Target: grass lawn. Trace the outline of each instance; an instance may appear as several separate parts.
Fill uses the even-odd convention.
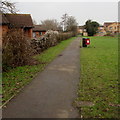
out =
[[[80,76],[81,74],[78,90],[78,98],[76,99],[77,103],[83,102],[82,106],[78,106],[76,103],[76,105],[80,111],[81,117],[86,118],[118,118],[118,107],[120,107],[120,105],[118,101],[118,38],[116,37],[109,37],[105,36],[107,37],[90,37],[91,41],[91,45],[89,47],[83,48],[80,49],[80,64],[81,69]]]
[[[3,91],[3,100],[2,98],[3,103],[4,103],[19,92],[21,89],[23,87],[31,81],[36,76],[38,72],[42,71],[48,63],[49,63],[65,49],[75,37],[71,38],[67,40],[65,40],[60,43],[56,46],[50,48],[46,50],[42,53],[38,55],[37,55],[33,57],[43,63],[45,64],[40,64],[32,66],[24,66],[18,67],[9,71],[10,72],[5,72],[1,75],[3,75],[2,80],[3,88],[2,93]]]

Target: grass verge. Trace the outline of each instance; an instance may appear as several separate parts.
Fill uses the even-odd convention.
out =
[[[86,118],[118,118],[118,107],[120,107],[118,96],[118,49],[118,41],[117,37],[90,37],[91,41],[91,45],[90,46],[85,48],[81,48],[80,54],[81,74],[80,72],[81,76],[80,81],[78,89],[78,98],[76,99],[76,107],[78,107],[79,112],[80,110],[81,117]],[[79,104],[82,103],[82,105],[78,106],[77,104]]]
[[[48,64],[57,56],[71,43],[74,38],[75,40],[75,37],[73,37],[71,38],[63,41],[57,45],[46,50],[42,53],[38,55],[37,55],[33,57],[42,63],[44,64],[40,64],[32,66],[21,66],[11,70],[9,72],[5,72],[1,75],[3,76],[2,79],[3,88],[2,90],[3,96],[2,100],[4,104],[7,100],[8,100],[13,96],[14,96],[20,91],[22,87],[29,83],[37,74],[39,72],[43,70],[47,64]]]

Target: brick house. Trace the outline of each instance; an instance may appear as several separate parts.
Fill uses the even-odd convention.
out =
[[[104,27],[106,31],[106,32],[114,34],[119,33],[120,33],[120,22],[110,22],[108,23],[104,23]]]
[[[79,34],[84,36],[88,36],[88,32],[87,34],[86,30],[84,26],[78,26],[78,32]]]
[[[103,25],[105,30],[108,31],[108,26],[114,22],[105,22],[104,25]]]
[[[84,30],[84,26],[78,26],[78,33],[81,34],[82,34]]]
[[[33,32],[33,38],[38,38],[46,33],[47,30],[41,25],[34,25]]]
[[[106,35],[106,31],[104,27],[104,25],[103,27],[102,25],[98,27],[97,35],[96,33],[95,36],[102,36]]]
[[[2,21],[0,21],[0,31],[2,31],[2,35],[6,34],[10,29],[17,29],[23,31],[24,35],[30,38],[32,38],[32,32],[33,24],[32,19],[30,15],[31,14],[2,14]],[[2,37],[1,35],[0,37]]]

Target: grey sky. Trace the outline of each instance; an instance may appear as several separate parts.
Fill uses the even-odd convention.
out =
[[[31,14],[33,19],[37,21],[37,23],[40,23],[41,20],[50,19],[56,19],[60,22],[61,21],[61,17],[64,13],[68,13],[70,15],[74,16],[79,24],[79,25],[83,25],[84,24],[86,20],[91,19],[97,21],[101,24],[103,24],[105,22],[118,21],[118,3],[116,2],[67,2],[48,2],[18,2],[16,5],[20,12],[23,13],[27,13]]]

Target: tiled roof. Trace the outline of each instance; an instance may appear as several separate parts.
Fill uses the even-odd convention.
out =
[[[0,14],[0,24],[9,24],[9,22],[5,16],[3,15],[5,14]]]
[[[105,21],[104,26],[107,27],[111,24],[115,22],[106,22]]]
[[[38,31],[38,32],[41,31],[46,31],[46,29],[41,25],[34,25],[33,31],[35,32]]]
[[[33,24],[32,19],[30,15],[31,14],[4,14],[4,15],[9,22],[12,27],[20,28],[25,27],[33,27]],[[3,21],[2,20],[2,22],[3,22]]]

